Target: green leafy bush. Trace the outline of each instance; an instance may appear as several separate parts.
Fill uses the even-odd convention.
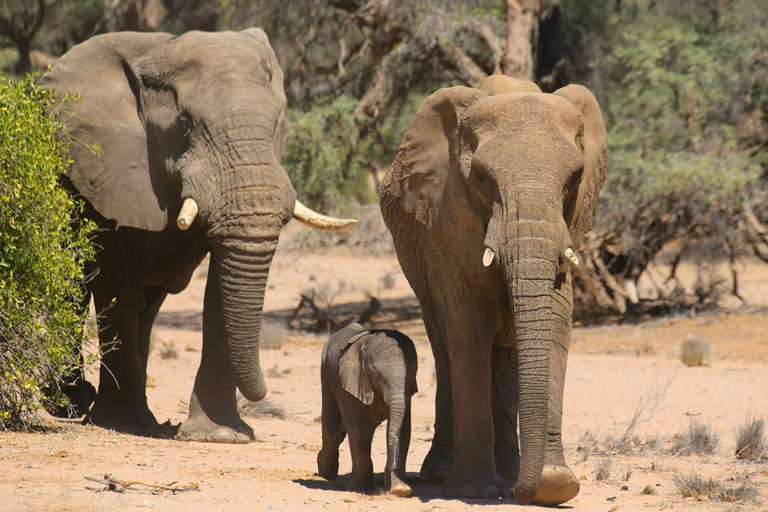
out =
[[[76,347],[83,338],[84,313],[79,306],[83,298],[84,262],[93,256],[87,237],[93,225],[76,221],[80,205],[59,185],[60,176],[66,171],[68,144],[59,137],[61,126],[47,111],[55,100],[52,94],[35,86],[33,76],[28,75],[16,84],[0,74],[0,429],[25,427],[39,406],[40,390],[43,386],[58,382],[81,363]],[[50,398],[62,406],[65,397]]]
[[[314,103],[305,111],[290,111],[286,123],[286,144],[283,156],[283,164],[290,177],[300,199],[312,207],[331,212],[339,212],[351,198],[364,203],[371,201],[370,193],[366,185],[367,170],[364,161],[356,156],[365,155],[370,144],[369,136],[361,141],[355,112],[356,100],[347,96],[340,96],[331,100],[323,99]]]

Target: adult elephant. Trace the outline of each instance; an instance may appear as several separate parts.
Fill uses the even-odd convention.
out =
[[[98,392],[85,420],[103,427],[141,435],[164,435],[147,404],[145,380],[151,327],[165,296],[185,289],[196,266],[211,252],[204,302],[202,358],[190,399],[189,416],[178,429],[179,439],[240,443],[255,439],[252,429],[240,418],[236,406],[236,387],[248,400],[261,400],[267,391],[259,363],[259,337],[266,280],[282,226],[293,217],[326,231],[345,228],[355,221],[324,217],[301,206],[281,162],[286,103],[282,73],[265,33],[258,28],[237,32],[190,32],[178,37],[161,33],[116,33],[97,36],[71,49],[41,81],[59,95],[76,92],[80,97],[59,110],[72,143],[68,185],[85,200],[85,215],[99,225],[94,242],[99,250],[90,270],[96,275],[87,285],[98,313],[99,338],[103,349],[116,339],[116,347],[102,354]],[[90,404],[89,389],[80,373],[66,391],[82,415]]]
[[[577,495],[580,484],[564,461],[561,433],[563,388],[572,317],[571,263],[578,263],[574,252],[591,225],[596,200],[605,177],[606,137],[601,111],[593,95],[586,88],[572,84],[551,94],[542,94],[536,85],[496,74],[486,79],[478,89],[457,86],[436,91],[420,106],[384,180],[381,195],[381,212],[393,237],[399,262],[418,298],[435,359],[437,376],[435,435],[422,469],[422,477],[441,482],[444,495],[465,497],[506,495],[511,485],[519,503],[559,504]]]

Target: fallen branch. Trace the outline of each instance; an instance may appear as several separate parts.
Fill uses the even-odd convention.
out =
[[[102,484],[106,486],[102,491],[124,492],[128,490],[143,491],[149,490],[154,493],[161,491],[169,491],[173,493],[195,490],[199,490],[199,483],[194,483],[184,486],[176,485],[176,481],[169,484],[155,484],[138,481],[126,481],[120,480],[109,474],[105,474],[103,478],[85,477],[86,480]],[[148,489],[130,488],[133,486],[142,486]]]

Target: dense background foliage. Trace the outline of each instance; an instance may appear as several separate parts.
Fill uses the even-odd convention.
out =
[[[0,430],[21,425],[35,409],[41,386],[59,381],[81,362],[74,349],[83,337],[84,315],[78,305],[82,299],[83,263],[93,253],[86,237],[92,226],[73,222],[79,206],[59,185],[59,178],[66,168],[67,145],[58,136],[59,126],[46,110],[53,100],[52,95],[35,87],[30,76],[14,83],[0,73]],[[52,396],[48,404],[54,407],[62,405],[62,397]]]

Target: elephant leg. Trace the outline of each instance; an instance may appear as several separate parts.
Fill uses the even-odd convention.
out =
[[[148,407],[146,399],[146,351],[140,339],[140,319],[144,304],[144,297],[140,290],[127,286],[120,288],[107,286],[94,291],[94,300],[96,309],[100,316],[98,321],[100,345],[103,352],[101,360],[99,388],[94,404],[84,421],[107,428],[138,435],[157,437],[161,435],[156,419]]]
[[[534,504],[554,506],[565,502],[578,495],[580,487],[579,480],[565,462],[562,440],[562,413],[566,366],[571,333],[572,307],[572,294],[570,272],[558,288],[556,287],[554,295],[553,312],[556,319],[551,350],[547,442],[545,464],[539,486],[533,501]]]
[[[57,417],[68,418],[74,418],[81,417],[88,412],[97,395],[95,387],[84,378],[84,358],[82,352],[82,342],[83,334],[82,325],[72,335],[75,342],[73,344],[74,358],[79,364],[66,375],[62,377],[59,384],[51,383],[43,388],[42,404],[49,413]],[[83,299],[76,305],[83,314],[88,313],[91,297],[90,291],[83,289]],[[67,398],[68,404],[64,405],[52,403],[50,399],[55,393],[57,387],[62,394]]]
[[[424,460],[419,474],[425,481],[436,484],[442,484],[449,473],[453,463],[453,442],[454,438],[453,417],[451,399],[451,388],[450,365],[443,341],[444,337],[443,331],[435,320],[435,315],[425,315],[424,319],[435,362],[436,380],[435,416],[433,439],[431,446]]]
[[[176,436],[178,440],[244,444],[256,439],[252,428],[242,420],[237,409],[236,384],[228,359],[223,335],[225,328],[221,307],[218,272],[215,265],[209,265],[208,278],[205,292],[203,318],[203,345],[200,365],[195,380],[189,404],[189,417],[181,425]]]
[[[506,480],[511,489],[516,485],[520,467],[519,443],[517,434],[518,398],[515,352],[513,347],[494,346],[492,353],[493,385],[493,414],[495,438],[494,452],[497,471],[500,476]]]
[[[323,378],[322,385],[322,447],[317,457],[318,473],[320,476],[328,480],[334,479],[338,476],[339,456],[339,447],[346,435],[342,422],[341,413],[336,398],[330,390],[327,380]]]
[[[371,446],[376,425],[371,424],[366,418],[361,407],[356,407],[355,413],[345,417],[344,421],[348,436],[352,461],[351,481],[348,489],[365,493],[372,493],[374,489],[373,478],[373,466],[371,458]]]

